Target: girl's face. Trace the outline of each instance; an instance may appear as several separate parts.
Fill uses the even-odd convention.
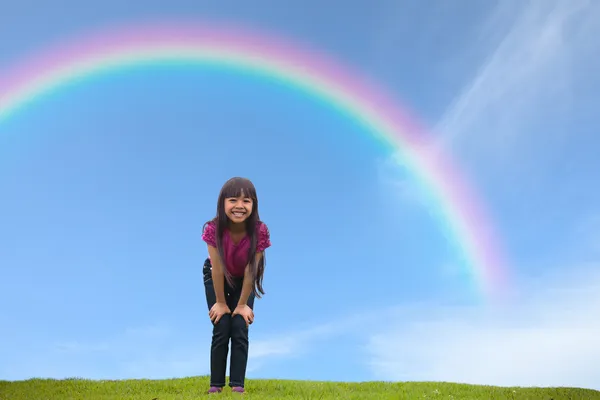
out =
[[[237,197],[230,197],[225,199],[224,207],[226,215],[232,222],[237,224],[242,223],[251,215],[253,207],[253,200],[250,198],[243,195]]]

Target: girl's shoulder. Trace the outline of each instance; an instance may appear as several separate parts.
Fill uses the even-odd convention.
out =
[[[271,246],[270,236],[270,232],[267,225],[263,221],[258,221],[256,229],[258,234],[257,241],[257,252],[263,252],[267,248]]]
[[[212,219],[204,224],[203,228],[203,232],[210,231],[216,231],[216,219]]]
[[[205,224],[203,228],[202,238],[207,244],[211,246],[216,247],[216,224],[215,220],[211,220],[206,223]]]
[[[269,229],[266,223],[262,221],[257,221],[256,226],[256,230],[258,231],[259,235],[269,235]]]

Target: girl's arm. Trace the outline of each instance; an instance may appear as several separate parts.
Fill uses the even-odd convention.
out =
[[[254,281],[252,278],[251,268],[250,265],[246,265],[242,289],[239,301],[237,306],[243,306],[247,305],[248,299],[253,289]],[[256,253],[256,263],[260,262],[262,256],[262,252],[258,252],[260,253]]]
[[[224,275],[223,268],[218,250],[215,247],[208,245],[208,252],[210,257],[212,268],[212,277],[215,294],[217,303],[226,304],[226,301],[224,293]]]

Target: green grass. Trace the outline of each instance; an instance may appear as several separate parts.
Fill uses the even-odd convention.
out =
[[[375,399],[379,400],[394,399],[443,399],[448,400],[471,399],[491,400],[508,399],[554,400],[583,399],[587,400],[600,399],[600,392],[586,389],[570,388],[513,388],[430,382],[385,383],[381,382],[347,383],[273,380],[248,380],[246,386],[247,392],[243,397],[250,399],[319,399],[323,400],[344,399]],[[22,381],[0,381],[0,400],[137,400],[180,400],[205,398],[209,382],[207,376],[190,378],[163,380],[140,380],[98,381],[78,379],[55,380],[45,379],[34,379]],[[210,396],[216,399],[237,397],[227,387],[224,393]]]

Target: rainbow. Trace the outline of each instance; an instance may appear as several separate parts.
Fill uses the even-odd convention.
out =
[[[399,156],[403,164],[413,175],[434,201],[436,214],[451,236],[467,266],[469,278],[483,295],[497,294],[505,285],[508,273],[498,241],[494,237],[492,226],[484,213],[483,208],[454,162],[439,152],[431,153],[426,135],[380,88],[337,64],[324,55],[274,37],[233,27],[216,27],[205,25],[183,25],[178,23],[170,25],[154,24],[102,31],[40,54],[9,71],[0,74],[0,134],[3,123],[18,111],[67,85],[79,82],[102,73],[153,64],[168,63],[199,65],[213,65],[221,68],[256,74],[324,101],[359,124],[376,139],[390,146]]]

